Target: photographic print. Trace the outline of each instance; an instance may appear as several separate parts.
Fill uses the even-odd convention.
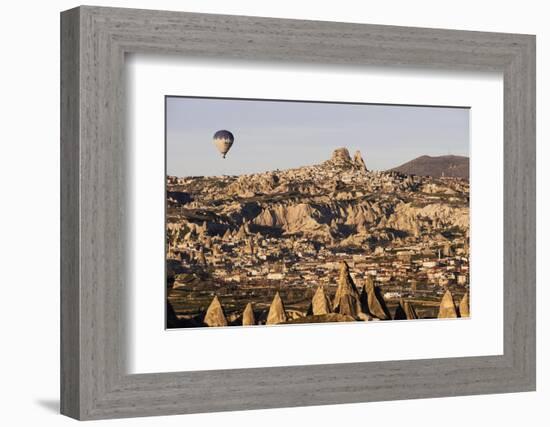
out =
[[[392,105],[304,101],[169,96],[165,98],[166,187],[165,192],[166,328],[184,328],[275,325],[455,318],[470,318],[469,255],[470,205],[469,190],[469,108],[459,107]]]

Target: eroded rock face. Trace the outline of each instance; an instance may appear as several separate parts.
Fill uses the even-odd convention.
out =
[[[422,227],[430,229],[457,227],[464,229],[469,227],[469,207],[454,207],[438,203],[434,203],[421,207],[415,206],[411,203],[400,203],[396,205],[393,213],[384,221],[384,226],[395,229],[409,232],[414,236],[419,236]]]
[[[276,192],[279,186],[280,182],[278,175],[272,172],[270,172],[252,175],[242,175],[229,185],[225,190],[227,194],[243,197],[252,197],[258,194],[270,194]]]
[[[304,203],[296,204],[288,204],[278,203],[265,209],[254,219],[253,223],[261,226],[281,228],[288,232],[293,232],[303,230],[310,230],[319,228],[321,224],[317,221],[322,220],[319,211],[309,204]]]
[[[438,318],[457,318],[457,311],[454,302],[452,294],[448,289],[444,295],[441,301],[438,316]]]
[[[264,208],[251,223],[263,227],[277,228],[286,233],[294,233],[301,232],[325,235],[336,235],[346,228],[341,226],[347,226],[348,232],[353,232],[367,234],[371,228],[375,228],[379,217],[383,212],[378,204],[367,201],[357,203],[351,202],[336,202],[327,198],[321,204],[321,199],[316,203],[300,203],[296,204],[283,202],[274,204]]]

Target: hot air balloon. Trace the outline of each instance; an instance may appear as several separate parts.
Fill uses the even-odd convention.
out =
[[[230,149],[234,141],[234,137],[232,133],[226,130],[219,130],[214,134],[213,138],[213,142],[216,147],[221,154],[224,159],[227,153]]]

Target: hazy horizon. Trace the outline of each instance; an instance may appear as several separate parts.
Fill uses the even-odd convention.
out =
[[[369,170],[387,170],[424,155],[434,156],[449,155],[469,156],[469,108],[354,104],[202,98],[166,97],[166,162],[168,175],[186,176],[238,175],[278,169],[286,169],[320,163],[330,157],[334,148],[347,147],[351,155],[359,149]],[[235,141],[225,160],[212,144],[212,135],[219,129],[226,129],[234,133]]]

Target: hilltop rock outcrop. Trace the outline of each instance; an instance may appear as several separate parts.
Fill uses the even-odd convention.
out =
[[[335,163],[345,163],[343,164],[351,163],[351,157],[349,152],[347,148],[342,147],[342,148],[335,149],[332,154],[332,156],[330,160],[331,161]]]
[[[355,152],[353,159],[351,157],[349,152],[347,148],[342,147],[334,150],[330,159],[323,164],[328,167],[333,168],[344,170],[354,170],[361,173],[367,171],[366,165],[359,150]]]

